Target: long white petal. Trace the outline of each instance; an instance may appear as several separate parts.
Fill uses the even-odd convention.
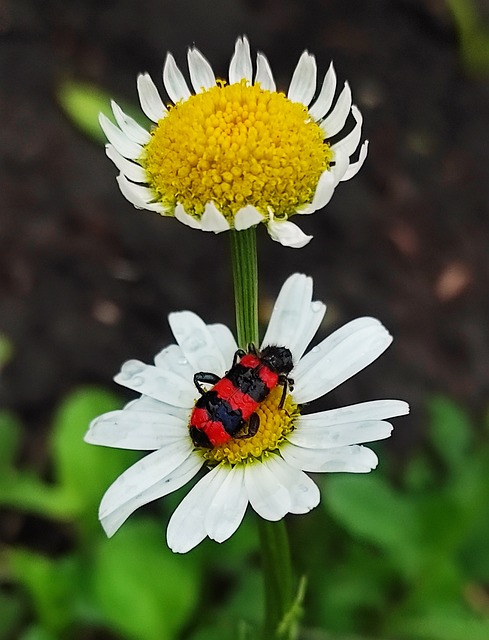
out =
[[[316,88],[316,80],[317,70],[315,57],[304,50],[301,56],[294,72],[287,94],[288,99],[294,102],[298,102],[303,104],[307,107],[313,98]]]
[[[121,502],[118,506],[107,512],[99,518],[106,533],[110,538],[117,530],[134,511],[140,507],[153,501],[161,498],[179,489],[192,479],[202,466],[202,460],[200,456],[196,455],[189,455],[182,463],[173,470],[162,477],[154,483],[131,497],[126,496],[126,500]],[[110,487],[107,494],[111,489]]]
[[[355,120],[355,126],[351,132],[331,147],[332,150],[335,154],[341,151],[349,157],[353,154],[358,147],[361,137],[361,131],[363,122],[363,118],[358,108],[354,104],[351,109],[352,114]]]
[[[245,466],[245,484],[251,506],[262,518],[272,521],[276,521],[282,518],[290,511],[291,503],[291,498],[287,487],[283,485],[273,473],[266,462],[257,462]]]
[[[336,75],[332,61],[326,74],[318,97],[309,110],[310,116],[316,121],[321,120],[329,110],[332,104],[336,87]]]
[[[286,461],[292,466],[304,471],[315,472],[338,472],[367,473],[376,467],[378,463],[378,459],[375,453],[371,450],[362,446],[354,445],[335,448],[321,449],[318,448],[314,449],[299,447],[289,442],[285,442],[281,448],[281,454]]]
[[[210,64],[198,49],[194,48],[190,48],[187,56],[190,76],[193,87],[196,93],[200,93],[203,90],[207,90],[216,84],[216,81],[214,73]]]
[[[223,214],[216,207],[213,202],[208,202],[205,206],[204,212],[201,219],[201,227],[203,231],[218,233],[229,230],[230,226]]]
[[[300,404],[309,402],[327,393],[360,371],[371,363],[385,351],[392,341],[392,337],[377,319],[369,318],[360,318],[346,324],[329,336],[304,356],[294,369],[294,400]]]
[[[177,220],[182,223],[192,228],[198,229],[202,229],[202,225],[201,221],[195,218],[186,212],[182,204],[177,204],[175,208],[174,215]]]
[[[176,470],[192,453],[192,445],[190,437],[186,437],[146,456],[131,466],[113,482],[103,497],[99,509],[99,517],[104,518],[119,507],[149,488],[166,476]]]
[[[106,413],[93,420],[90,424],[89,430],[84,439],[87,443],[117,448],[147,451],[156,450],[181,439],[187,434],[187,425],[182,419],[162,413],[151,413],[146,411],[138,413],[133,411],[118,410]]]
[[[287,220],[281,222],[274,219],[268,221],[267,226],[269,234],[273,240],[278,242],[284,246],[295,248],[302,248],[314,237],[306,235],[297,225]]]
[[[367,156],[368,148],[368,141],[366,140],[361,147],[358,161],[350,164],[348,168],[342,177],[340,181],[345,181],[350,179],[356,175],[363,165],[365,160]]]
[[[320,494],[319,489],[312,479],[300,470],[291,466],[278,456],[270,456],[266,463],[273,474],[288,490],[291,502],[289,512],[296,514],[303,514],[308,512],[312,509],[317,506],[320,500]]]
[[[230,63],[229,72],[229,84],[239,83],[243,79],[252,82],[252,65],[249,42],[246,37],[237,39],[233,56]]]
[[[206,474],[191,490],[178,506],[170,519],[167,530],[167,545],[176,553],[186,553],[200,543],[207,535],[204,524],[207,511],[229,470],[225,465],[219,465]]]
[[[169,314],[169,323],[173,333],[186,358],[191,365],[194,372],[210,372],[222,377],[231,364],[225,361],[221,352],[217,346],[213,336],[209,329],[202,319],[195,313],[188,311],[182,311]]]
[[[115,101],[111,100],[111,105],[114,116],[119,127],[126,136],[132,141],[145,146],[151,138],[150,133],[140,125],[131,117],[126,114]]]
[[[360,421],[325,427],[320,424],[303,429],[300,420],[299,420],[294,431],[287,436],[289,441],[299,446],[307,448],[334,448],[342,446],[376,441],[390,437],[393,427],[389,422],[383,421]]]
[[[181,419],[187,424],[189,422],[191,407],[176,407],[175,405],[156,400],[145,395],[131,401],[125,405],[124,410],[128,412],[147,412],[152,413],[157,412],[165,415],[174,416]]]
[[[312,301],[313,283],[311,278],[301,274],[293,274],[284,283],[276,300],[263,341],[261,346],[272,345],[286,346],[291,350],[294,362],[298,362],[318,329],[324,316],[326,306],[318,301]]]
[[[131,140],[101,112],[99,115],[99,123],[108,140],[123,157],[134,160],[139,158],[142,153],[142,146],[139,144]]]
[[[163,215],[167,214],[167,211],[161,203],[157,202],[151,202],[154,196],[151,190],[146,186],[135,184],[127,179],[125,175],[121,174],[116,178],[121,192],[127,200],[137,208],[140,209],[145,209],[159,213]]]
[[[130,180],[134,182],[143,183],[147,182],[147,176],[145,170],[140,165],[125,158],[117,151],[113,145],[107,144],[105,148],[107,155],[121,172],[125,176]]]
[[[302,428],[314,427],[319,425],[324,428],[331,426],[337,426],[360,420],[383,420],[399,416],[405,415],[409,413],[409,406],[407,402],[399,400],[375,400],[310,414],[302,415],[299,420]]]
[[[244,516],[248,503],[248,498],[244,483],[244,467],[238,465],[231,469],[224,475],[220,485],[217,490],[207,510],[204,521],[204,527],[208,537],[220,543],[226,540],[237,530]]]
[[[225,324],[214,324],[212,325],[207,325],[208,329],[212,336],[217,347],[221,353],[226,364],[226,369],[229,369],[232,363],[235,354],[238,348],[236,341],[230,329]]]
[[[311,203],[302,209],[297,210],[297,214],[309,214],[323,208],[330,200],[334,192],[337,182],[334,172],[329,167],[321,174]]]
[[[193,405],[197,392],[191,383],[170,371],[147,365],[137,360],[131,360],[123,364],[120,373],[114,377],[115,382],[133,390],[149,396],[155,399],[184,408],[188,408]]]
[[[167,115],[167,110],[153,81],[149,74],[145,73],[139,75],[137,79],[137,86],[139,98],[142,110],[149,119],[156,123],[161,119]]]
[[[324,133],[326,138],[330,138],[343,129],[350,111],[352,102],[351,90],[348,83],[346,82],[342,91],[339,96],[333,109],[329,115],[321,122],[320,126]]]
[[[251,205],[246,205],[248,206],[244,207],[237,212],[234,218],[234,226],[237,231],[245,230],[263,221],[263,216],[256,208]]]
[[[175,104],[180,101],[188,99],[190,97],[191,93],[182,73],[178,67],[172,54],[168,52],[163,69],[163,79],[165,87],[169,97]]]
[[[255,79],[255,83],[259,83],[263,90],[267,90],[272,92],[276,91],[276,86],[272,72],[269,63],[267,59],[260,51],[257,55],[257,69]]]

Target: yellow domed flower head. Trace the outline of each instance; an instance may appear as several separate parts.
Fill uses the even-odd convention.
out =
[[[193,228],[217,233],[231,229],[242,230],[264,222],[271,237],[285,246],[302,247],[311,239],[289,220],[292,215],[312,213],[328,204],[338,183],[354,176],[362,165],[367,153],[367,141],[360,146],[362,119],[359,111],[352,103],[351,92],[347,82],[336,98],[336,76],[332,63],[317,94],[317,70],[314,56],[304,50],[295,69],[287,94],[278,91],[267,58],[258,52],[254,77],[248,39],[238,38],[230,64],[228,81],[217,80],[209,63],[195,47],[188,50],[188,67],[193,93],[171,54],[167,55],[163,70],[164,87],[171,102],[166,106],[150,76],[142,73],[138,78],[138,93],[143,112],[155,124],[149,132],[127,115],[113,101],[112,106],[117,126],[101,114],[100,123],[108,139],[107,154],[121,172],[117,179],[122,193],[134,206],[177,218],[181,222]]]

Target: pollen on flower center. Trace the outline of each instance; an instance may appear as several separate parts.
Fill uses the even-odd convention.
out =
[[[312,200],[320,176],[328,167],[333,154],[329,145],[323,141],[324,134],[319,126],[309,115],[305,105],[291,101],[283,94],[262,89],[259,84],[250,85],[243,81],[229,85],[219,84],[176,104],[156,126],[140,160],[148,176],[148,184],[158,195],[158,200],[168,207],[174,207],[179,203],[192,215],[201,216],[207,203],[212,201],[232,225],[236,212],[249,204],[265,215],[272,211],[276,217],[287,217]]]
[[[211,449],[202,449],[203,457],[211,463],[219,463],[225,460],[232,465],[246,461],[251,461],[260,457],[264,454],[278,449],[288,433],[293,430],[295,422],[300,414],[298,406],[293,400],[291,395],[287,394],[283,407],[279,407],[282,397],[283,389],[280,385],[272,390],[268,396],[259,406],[256,411],[260,421],[259,428],[256,434],[250,438],[239,438],[231,439],[222,446]]]

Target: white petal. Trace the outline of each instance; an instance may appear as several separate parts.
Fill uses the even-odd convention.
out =
[[[269,234],[273,240],[279,242],[284,246],[288,246],[294,248],[301,248],[308,244],[313,236],[309,236],[303,233],[301,229],[296,225],[288,220],[284,221],[278,221],[274,219],[268,222],[267,226]]]
[[[180,440],[187,435],[187,425],[182,419],[157,412],[153,413],[146,411],[140,412],[120,410],[106,413],[93,420],[90,424],[89,430],[84,439],[87,443],[117,448],[150,451],[162,448],[167,445]]]
[[[309,214],[323,208],[330,200],[334,192],[337,182],[335,175],[329,167],[320,176],[313,199],[309,205],[304,208],[297,211],[298,214]]]
[[[252,78],[252,66],[249,43],[246,37],[237,39],[233,56],[230,63],[229,72],[229,84],[239,83],[243,79],[247,79],[251,84]]]
[[[262,53],[257,53],[257,69],[255,79],[255,84],[259,83],[262,89],[274,92],[276,91],[276,86],[271,69],[269,63],[267,59]]]
[[[304,415],[300,417],[301,428],[320,426],[324,428],[331,426],[336,426],[346,424],[360,420],[382,420],[398,416],[404,415],[409,413],[409,407],[408,403],[398,400],[379,400],[365,402],[316,413]]]
[[[335,188],[343,178],[349,166],[349,158],[342,148],[337,149],[334,157],[334,164],[330,168],[331,173],[334,179]]]
[[[163,215],[168,212],[160,202],[150,202],[154,197],[153,192],[146,186],[135,184],[127,179],[122,173],[116,179],[120,189],[125,198],[138,209],[144,209],[157,212]]]
[[[248,499],[244,484],[244,466],[235,466],[224,475],[220,485],[217,490],[205,516],[204,525],[208,537],[220,543],[229,538],[237,529],[241,523],[245,513],[248,503]]]
[[[229,369],[232,363],[235,354],[238,348],[236,341],[232,333],[228,327],[222,324],[215,324],[207,326],[212,336],[217,347],[221,353],[227,369]]]
[[[299,420],[294,431],[288,437],[289,441],[299,446],[307,448],[319,448],[324,449],[376,441],[390,437],[393,427],[389,422],[383,421],[359,421],[326,427],[320,424],[303,428],[300,420]]]
[[[115,101],[111,100],[111,104],[113,113],[119,127],[126,136],[132,141],[142,145],[146,145],[150,141],[151,137],[150,133],[140,125],[131,117],[124,113],[124,112]]]
[[[161,119],[167,115],[167,110],[154,83],[149,74],[145,73],[146,74],[140,74],[137,79],[137,86],[141,107],[146,116],[151,120],[156,123]]]
[[[194,89],[196,93],[209,89],[216,84],[215,76],[211,66],[209,63],[199,50],[195,48],[188,49],[188,63],[191,81]]]
[[[160,351],[154,358],[154,363],[157,368],[166,369],[174,373],[193,384],[193,376],[195,372],[186,358],[179,345],[171,344]]]
[[[246,205],[248,206],[244,207],[237,212],[234,219],[234,226],[237,231],[245,230],[263,221],[263,216],[256,208],[251,205]]]
[[[179,69],[172,54],[168,52],[163,69],[163,79],[165,87],[169,97],[175,104],[182,100],[187,100],[191,94],[183,75]]]
[[[176,339],[184,354],[185,358],[189,361],[194,372],[210,372],[222,377],[231,364],[225,361],[221,352],[217,346],[212,335],[207,326],[199,316],[192,312],[188,311],[169,313],[169,323]]]
[[[174,405],[150,398],[149,396],[142,395],[142,396],[128,403],[124,408],[125,411],[146,412],[152,413],[156,412],[170,416],[174,416],[179,418],[188,424],[190,416],[191,407],[177,407]]]
[[[223,214],[220,212],[212,202],[208,202],[205,207],[201,220],[201,227],[203,231],[210,231],[216,233],[218,233],[229,230],[230,226]]]
[[[142,183],[146,183],[147,177],[145,170],[140,165],[130,161],[125,158],[117,151],[113,145],[107,144],[105,148],[106,154],[125,177],[135,182]]]
[[[316,88],[316,77],[317,71],[315,57],[304,50],[301,56],[294,72],[287,95],[288,99],[294,102],[298,102],[303,104],[307,107],[313,98]]]
[[[138,159],[142,153],[142,146],[131,140],[101,112],[99,115],[99,123],[109,141],[123,157],[130,159]]]
[[[283,485],[273,473],[266,461],[262,462],[257,461],[245,466],[245,484],[249,501],[253,509],[263,518],[267,520],[274,521],[280,520],[290,511],[291,503],[291,498],[287,487]]]
[[[326,138],[331,138],[343,128],[350,112],[352,99],[350,87],[346,81],[344,88],[340,94],[332,111],[331,112],[320,125],[320,126],[324,133]]]
[[[165,447],[147,455],[130,467],[113,482],[103,497],[99,509],[99,517],[104,518],[116,509],[152,486],[163,478],[177,469],[192,453],[192,443],[188,436]]]
[[[365,141],[361,147],[358,161],[350,164],[347,170],[342,177],[340,181],[345,181],[350,179],[356,175],[361,168],[367,156],[368,148],[368,141]]]
[[[167,370],[163,370],[136,360],[131,360],[123,364],[120,373],[114,377],[115,382],[131,389],[158,400],[184,408],[188,408],[193,405],[197,392],[191,383],[171,372]]]
[[[176,219],[187,226],[197,229],[201,229],[202,225],[201,221],[195,218],[186,212],[182,204],[177,204],[175,208],[174,215]]]
[[[320,494],[319,489],[312,479],[300,470],[289,465],[279,456],[270,456],[266,463],[274,475],[288,490],[291,502],[289,510],[290,513],[301,514],[306,513],[318,505],[320,498]]]
[[[309,110],[310,116],[316,121],[321,120],[329,110],[332,104],[336,87],[336,76],[332,62],[326,74],[318,97]]]
[[[210,471],[197,483],[179,505],[171,517],[167,530],[167,543],[171,550],[177,553],[186,553],[200,543],[207,536],[204,524],[207,511],[222,483],[229,472],[229,468],[221,464]]]
[[[349,157],[354,153],[360,143],[363,120],[361,113],[357,107],[353,104],[351,111],[355,121],[355,126],[351,132],[331,147],[332,150],[336,155],[340,150]]]
[[[286,346],[291,350],[294,362],[298,362],[320,325],[326,309],[325,305],[318,301],[312,301],[312,293],[313,283],[311,278],[301,274],[294,274],[285,281],[276,300],[265,335],[261,346],[272,345]]]
[[[329,336],[304,356],[294,369],[294,400],[300,404],[309,402],[327,393],[357,373],[370,364],[385,351],[392,341],[392,337],[377,319],[369,318],[360,318],[346,324]]]
[[[312,449],[299,447],[289,442],[285,442],[282,446],[280,451],[283,457],[290,465],[305,471],[314,472],[340,472],[367,473],[376,467],[378,463],[378,459],[375,453],[371,450],[363,446],[355,445],[335,448],[321,449]]]
[[[165,475],[161,476],[155,483],[142,490],[131,497],[123,495],[118,505],[106,511],[103,517],[99,515],[101,523],[106,533],[110,538],[117,530],[134,511],[140,507],[153,501],[163,497],[179,489],[192,479],[202,466],[202,459],[199,455],[191,454],[180,464],[174,469]],[[110,499],[111,486],[105,496],[102,501]]]

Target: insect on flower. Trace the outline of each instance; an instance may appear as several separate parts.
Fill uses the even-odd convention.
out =
[[[191,415],[190,424],[190,435],[195,446],[210,448],[223,445],[232,438],[250,438],[257,433],[259,426],[259,416],[255,411],[277,385],[283,385],[282,398],[279,407],[283,406],[288,388],[292,388],[293,380],[287,376],[293,368],[292,354],[287,347],[267,346],[261,352],[257,351],[254,345],[250,344],[247,352],[240,349],[236,351],[231,369],[221,378],[215,374],[207,372],[199,372],[194,375],[194,382],[201,396],[197,401]],[[206,391],[201,384],[214,384],[212,388]],[[248,420],[248,427],[244,432]]]

